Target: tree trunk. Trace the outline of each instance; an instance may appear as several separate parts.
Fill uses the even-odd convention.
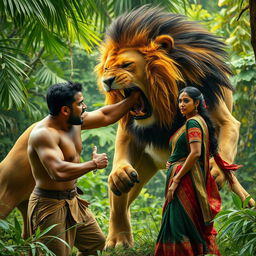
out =
[[[250,16],[251,33],[251,43],[253,48],[255,59],[256,61],[256,1],[254,0],[249,0]]]

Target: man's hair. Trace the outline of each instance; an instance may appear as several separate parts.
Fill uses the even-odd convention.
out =
[[[58,115],[60,111],[62,106],[67,106],[71,107],[72,103],[75,101],[74,96],[77,92],[82,92],[82,85],[79,83],[74,83],[70,81],[67,81],[69,82],[55,84],[48,88],[47,94],[46,98],[49,111],[50,114],[54,116]]]

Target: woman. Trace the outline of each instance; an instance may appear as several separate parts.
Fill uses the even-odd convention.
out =
[[[197,89],[193,87],[186,87],[180,91],[178,102],[180,111],[186,119],[186,123],[170,138],[170,143],[171,155],[166,165],[167,171],[166,193],[166,200],[163,209],[162,223],[155,250],[155,256],[186,256],[211,254],[220,255],[219,251],[216,244],[216,231],[213,226],[212,218],[220,211],[221,201],[217,185],[210,173],[209,162],[209,157],[213,155],[221,168],[226,170],[235,170],[240,167],[236,165],[229,165],[221,159],[217,152],[217,141],[214,135],[214,128],[208,116],[204,103],[204,99],[202,93]],[[229,171],[227,175],[230,183],[237,182],[232,173]]]

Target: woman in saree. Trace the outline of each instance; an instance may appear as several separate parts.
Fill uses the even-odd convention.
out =
[[[155,256],[189,256],[211,254],[216,255],[220,255],[216,242],[216,231],[213,225],[213,219],[220,210],[221,205],[221,201],[216,182],[210,173],[209,162],[209,158],[213,155],[220,168],[225,171],[230,184],[238,182],[231,170],[237,170],[240,166],[229,164],[222,160],[217,150],[218,144],[214,135],[215,131],[212,123],[209,118],[202,93],[197,89],[193,87],[186,87],[179,93],[178,103],[181,113],[186,119],[185,124],[171,137],[169,142],[171,154],[166,165],[167,170],[167,177],[165,194],[166,200],[163,209],[162,222],[160,232],[158,236],[155,251]]]

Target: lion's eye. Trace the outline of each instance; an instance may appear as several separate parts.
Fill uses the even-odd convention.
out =
[[[105,66],[104,71],[108,71],[110,69],[106,67]]]
[[[134,63],[132,62],[128,62],[123,64],[122,63],[121,68],[126,68],[130,66],[130,65]]]

